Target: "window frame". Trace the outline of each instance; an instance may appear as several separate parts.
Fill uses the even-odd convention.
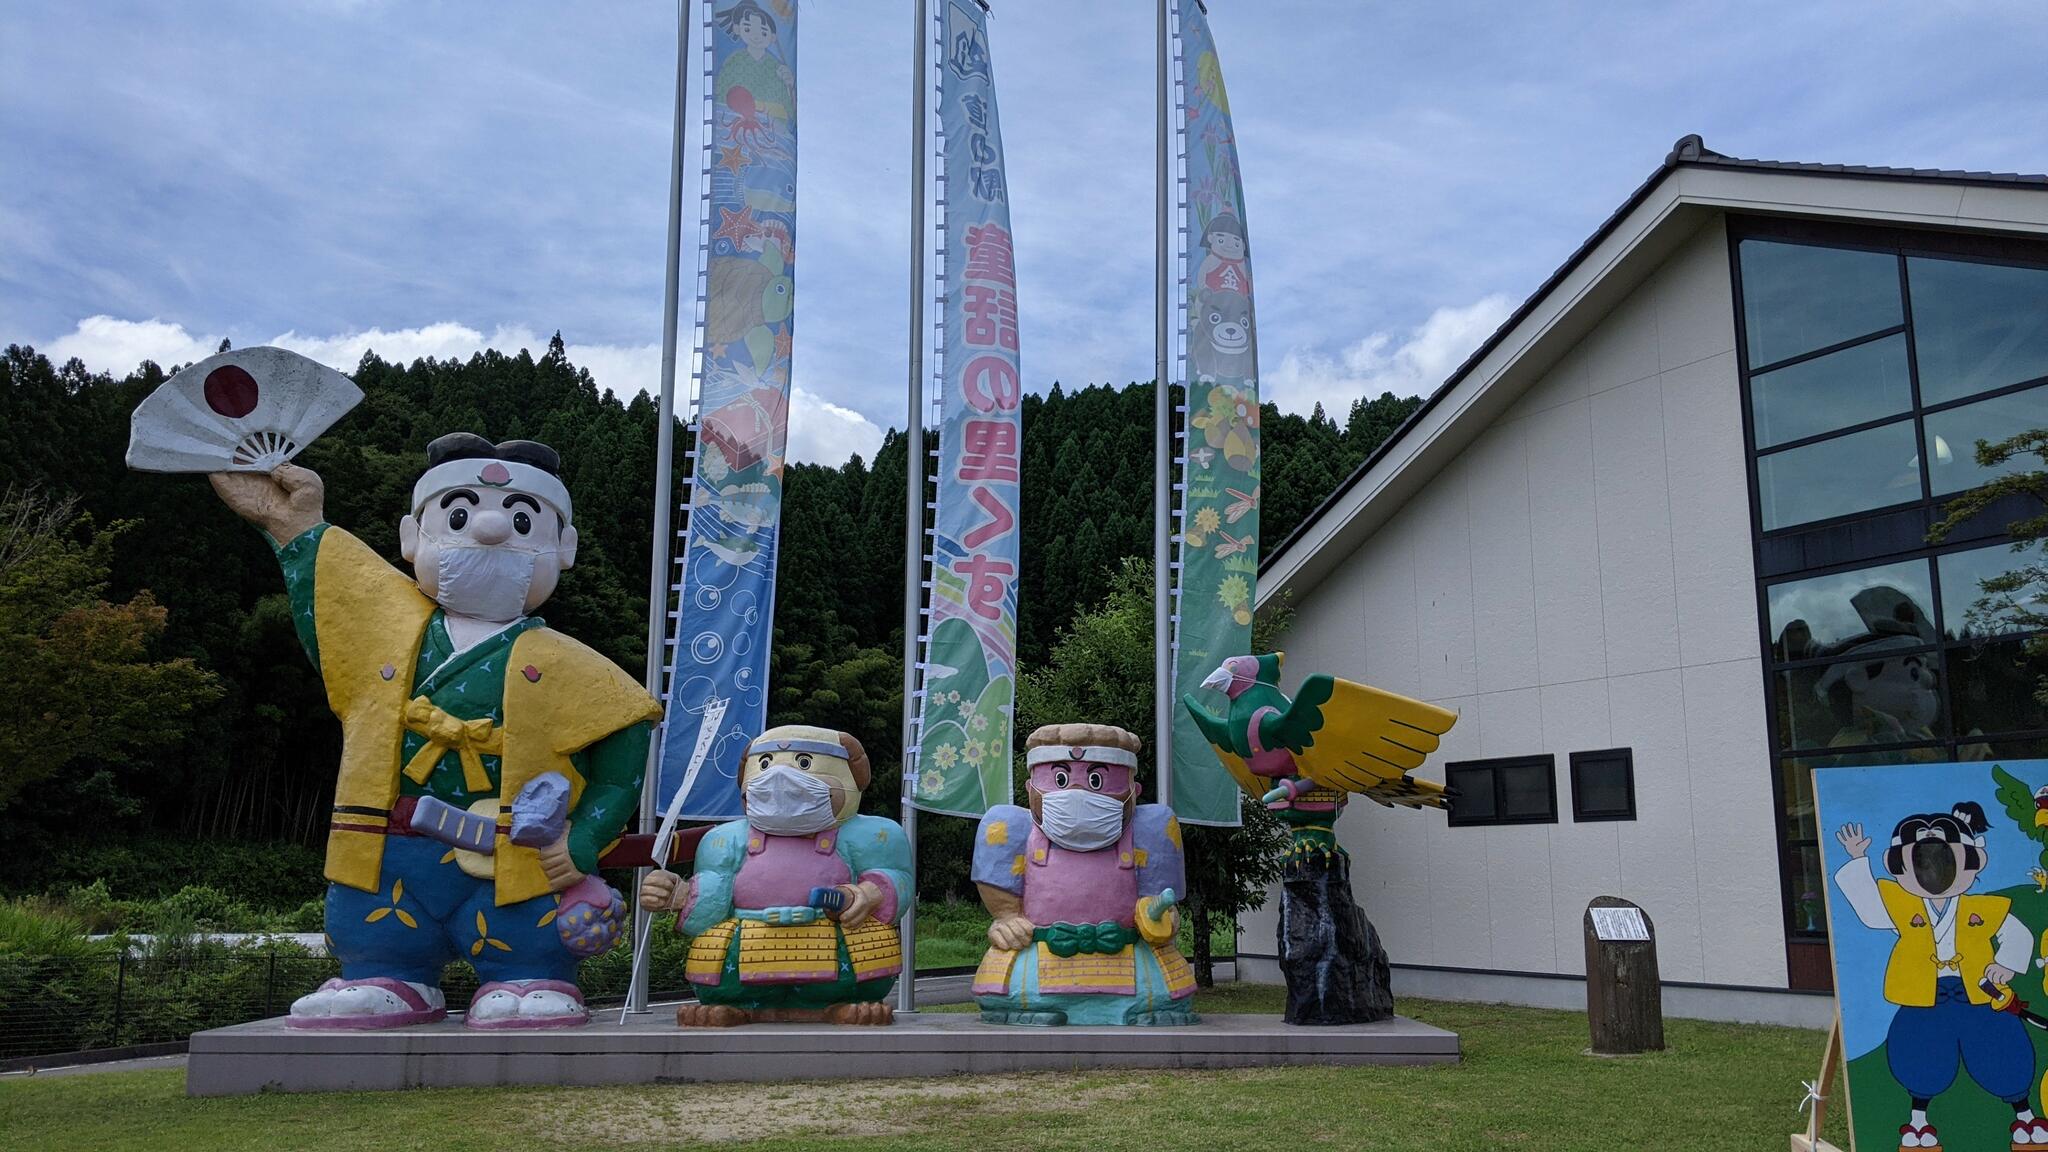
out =
[[[1637,819],[1637,809],[1632,747],[1572,751],[1568,757],[1574,823],[1633,821]],[[1588,812],[1583,801],[1582,768],[1606,761],[1617,762],[1622,772],[1626,807],[1616,811]]]
[[[1462,774],[1484,771],[1488,773],[1494,800],[1494,814],[1484,817],[1459,818],[1455,798],[1447,810],[1449,827],[1481,827],[1554,824],[1560,823],[1556,773],[1556,756],[1550,753],[1532,755],[1486,758],[1449,762],[1445,763],[1445,783],[1448,788],[1458,790],[1455,777]],[[1539,768],[1544,770],[1549,806],[1547,815],[1531,816],[1502,816],[1505,805],[1504,769]]]
[[[1961,493],[1933,495],[1926,416],[2047,384],[2048,375],[2014,382],[1965,397],[1927,404],[1922,395],[1909,259],[1920,257],[2035,269],[2048,268],[2048,240],[2031,237],[1732,213],[1725,215],[1739,403],[1748,490],[1767,757],[1779,867],[1781,910],[1790,973],[1817,972],[1817,986],[1794,979],[1794,986],[1827,988],[1826,933],[1795,928],[1795,905],[1800,885],[1797,848],[1818,846],[1811,840],[1796,841],[1788,820],[1785,763],[1922,750],[1950,760],[1972,739],[1953,730],[1938,739],[1847,749],[1781,747],[1777,675],[1795,662],[1775,659],[1769,595],[1773,586],[1804,578],[1916,559],[1930,560],[1929,614],[1937,637],[1930,646],[1942,687],[1945,717],[1952,702],[1951,654],[1971,647],[1973,641],[1947,641],[1939,556],[2010,541],[2004,525],[2038,510],[1999,507],[1963,526],[1937,545],[1926,542],[1925,531]],[[1762,456],[1891,423],[1897,415],[1759,449],[1750,386],[1751,377],[1900,332],[1906,337],[1914,435],[1920,461],[1919,498],[1841,516],[1764,531],[1756,461]],[[1882,252],[1894,255],[1899,273],[1902,323],[1764,365],[1750,365],[1740,244],[1748,239]],[[2011,730],[1980,738],[1995,743],[2035,739],[2033,730]]]

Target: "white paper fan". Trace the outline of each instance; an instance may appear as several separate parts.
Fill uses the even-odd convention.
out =
[[[133,412],[126,462],[134,470],[177,473],[230,471],[265,472],[290,459],[360,402],[364,395],[348,377],[305,356],[284,349],[266,346],[232,350],[200,361],[180,371],[144,399]]]

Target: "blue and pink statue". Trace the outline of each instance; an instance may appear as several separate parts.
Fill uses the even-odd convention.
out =
[[[1175,905],[1186,884],[1180,827],[1165,805],[1137,803],[1141,788],[1135,777],[1140,739],[1125,729],[1096,723],[1042,726],[1027,738],[1028,806],[998,805],[986,812],[977,831],[971,875],[993,919],[989,947],[972,987],[986,1022],[1019,1025],[1181,1025],[1195,1023],[1193,972],[1175,944],[1180,919]]]

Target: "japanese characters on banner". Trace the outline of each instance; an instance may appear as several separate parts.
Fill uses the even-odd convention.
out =
[[[688,536],[682,557],[659,791],[662,806],[684,788],[684,819],[735,819],[742,813],[737,774],[744,746],[764,727],[791,366],[796,169],[796,80],[797,14],[795,0],[714,0],[706,5],[705,242],[702,258],[696,457],[688,497]],[[701,733],[709,713],[716,730]]]
[[[930,601],[913,803],[927,811],[974,816],[1013,798],[1010,762],[1017,609],[1019,479],[1021,438],[1018,315],[1007,194],[984,11],[975,0],[944,0],[941,13],[938,202],[941,219],[940,462]]]
[[[1185,171],[1185,427],[1183,451],[1174,692],[1190,690],[1227,657],[1249,653],[1257,569],[1260,485],[1259,404],[1252,284],[1242,186],[1228,101],[1216,50],[1200,0],[1177,0],[1181,100],[1185,116],[1181,137]],[[1185,708],[1176,708],[1174,724],[1172,804],[1182,822],[1233,826],[1239,822],[1238,789]]]

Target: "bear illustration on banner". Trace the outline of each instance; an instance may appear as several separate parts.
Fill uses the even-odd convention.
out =
[[[1349,1024],[1388,1019],[1393,1013],[1389,963],[1376,931],[1352,898],[1348,855],[1336,842],[1335,823],[1354,793],[1384,806],[1445,807],[1448,798],[1443,785],[1411,776],[1457,720],[1455,712],[1324,674],[1309,675],[1291,700],[1278,686],[1284,653],[1228,658],[1202,682],[1202,689],[1220,692],[1229,702],[1225,715],[1209,712],[1191,692],[1182,703],[1237,784],[1290,827],[1290,846],[1284,867],[1279,942],[1280,964],[1288,992],[1285,1020],[1291,1024]]]
[[[550,1028],[584,1024],[588,1017],[576,979],[580,960],[610,948],[623,933],[624,902],[597,875],[599,857],[636,811],[656,703],[625,671],[533,616],[575,560],[578,539],[558,454],[546,445],[456,433],[434,440],[399,529],[400,552],[415,570],[408,578],[349,533],[325,523],[323,481],[308,469],[285,463],[265,472],[214,471],[211,482],[229,508],[264,531],[277,550],[296,628],[343,727],[343,745],[327,848],[326,935],[342,974],[292,1004],[288,1024],[299,1028],[376,1029],[435,1021],[447,1015],[439,980],[447,963],[467,959],[482,980],[464,1018],[470,1028]]]
[[[1198,1022],[1190,1004],[1195,985],[1191,968],[1176,946],[1179,919],[1176,904],[1186,885],[1180,826],[1166,805],[1138,803],[1141,787],[1135,779],[1139,738],[1122,728],[1097,723],[1041,726],[1027,738],[1027,806],[996,804],[983,816],[976,834],[971,875],[993,920],[987,950],[972,987],[987,1022],[1024,1025],[1184,1025]]]
[[[2043,841],[2048,838],[2048,760],[1821,767],[1811,773],[1815,808],[1806,825],[1817,838],[1841,1023],[1853,1147],[1864,1148],[1996,1148],[2035,1152],[2048,1148],[2048,1123],[2041,1114],[2048,1008],[2040,941],[2048,938],[2048,892],[2044,892]]]
[[[894,1016],[885,1000],[903,966],[896,921],[912,906],[912,860],[910,842],[896,821],[858,813],[862,793],[870,781],[870,765],[859,741],[847,733],[801,724],[768,729],[748,745],[740,774],[745,815],[708,831],[697,847],[694,872],[686,883],[667,871],[649,872],[640,890],[640,904],[649,911],[675,910],[679,930],[692,938],[684,971],[699,1000],[677,1009],[677,1024],[688,1027],[723,1027],[760,1022],[812,1022],[886,1026]]]

